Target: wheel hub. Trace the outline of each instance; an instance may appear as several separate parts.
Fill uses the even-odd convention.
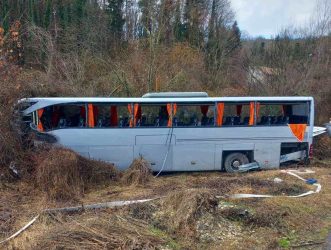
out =
[[[232,166],[235,168],[237,168],[241,165],[239,160],[235,160],[232,162]]]

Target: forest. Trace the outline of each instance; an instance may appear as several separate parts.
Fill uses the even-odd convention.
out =
[[[32,144],[35,135],[18,133],[14,122],[18,116],[14,108],[19,99],[29,97],[83,96],[122,97],[137,97],[149,92],[174,91],[203,91],[212,96],[313,96],[315,103],[315,126],[322,126],[331,118],[331,1],[317,0],[313,14],[304,26],[283,27],[272,37],[251,37],[240,25],[230,0],[0,0],[0,246],[9,249],[221,249],[279,249],[330,246],[330,207],[331,201],[330,176],[330,138],[325,134],[314,139],[314,155],[306,175],[300,162],[284,169],[233,174],[216,171],[212,172],[174,173],[158,177],[152,174],[150,163],[142,158],[135,159],[127,170],[119,171],[114,164],[85,158],[68,149]],[[87,209],[89,204],[97,207],[114,202],[147,199],[144,203],[115,208]],[[240,193],[271,194],[272,199],[232,199],[231,196]],[[316,181],[321,188],[318,192],[300,175]],[[289,197],[307,192],[312,195],[293,199]],[[289,171],[300,171],[299,180]],[[18,231],[22,226],[26,231]]]
[[[284,27],[275,37],[267,39],[262,37],[253,38],[240,30],[230,0],[160,0],[55,0],[1,0],[0,5],[0,39],[2,72],[12,74],[16,77],[26,74],[43,85],[33,95],[61,95],[63,90],[67,95],[108,96],[139,96],[144,93],[155,91],[206,91],[212,96],[273,95],[314,95],[318,110],[317,122],[322,123],[329,117],[331,91],[330,76],[330,5],[328,1],[318,1],[314,14],[306,27]],[[8,64],[18,66],[20,73],[8,69]],[[29,77],[25,77],[24,83],[28,82]]]

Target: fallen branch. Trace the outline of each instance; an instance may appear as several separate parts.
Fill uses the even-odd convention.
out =
[[[0,242],[0,244],[6,243],[7,242],[12,239],[16,237],[28,228],[38,219],[40,215],[39,214],[36,216],[23,227],[15,233],[6,239]]]
[[[13,239],[19,235],[24,231],[34,224],[35,221],[43,214],[51,214],[59,212],[77,212],[81,211],[94,209],[109,208],[120,207],[129,205],[134,204],[147,202],[155,200],[160,198],[161,197],[157,197],[155,198],[138,200],[124,201],[117,201],[101,203],[93,204],[71,207],[55,208],[42,210],[42,212],[36,216],[24,226],[12,235],[6,239],[0,242],[0,244],[3,244]]]
[[[297,245],[291,245],[291,248],[299,248],[307,246],[310,246],[324,244],[325,242],[326,241],[321,241],[319,242],[308,242]]]

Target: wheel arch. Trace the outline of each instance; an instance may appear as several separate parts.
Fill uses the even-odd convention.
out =
[[[226,157],[231,154],[234,153],[241,153],[247,156],[247,157],[249,161],[249,162],[253,162],[254,158],[254,150],[223,150],[222,153],[222,166],[221,170],[224,171],[225,171],[225,165],[224,165]]]

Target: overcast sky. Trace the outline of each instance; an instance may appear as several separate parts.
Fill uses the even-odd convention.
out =
[[[271,36],[275,36],[282,28],[290,26],[302,26],[307,23],[314,10],[316,0],[231,0],[232,7],[236,13],[236,19],[240,29],[249,33],[249,35],[254,37],[259,36],[263,36],[267,38]]]

